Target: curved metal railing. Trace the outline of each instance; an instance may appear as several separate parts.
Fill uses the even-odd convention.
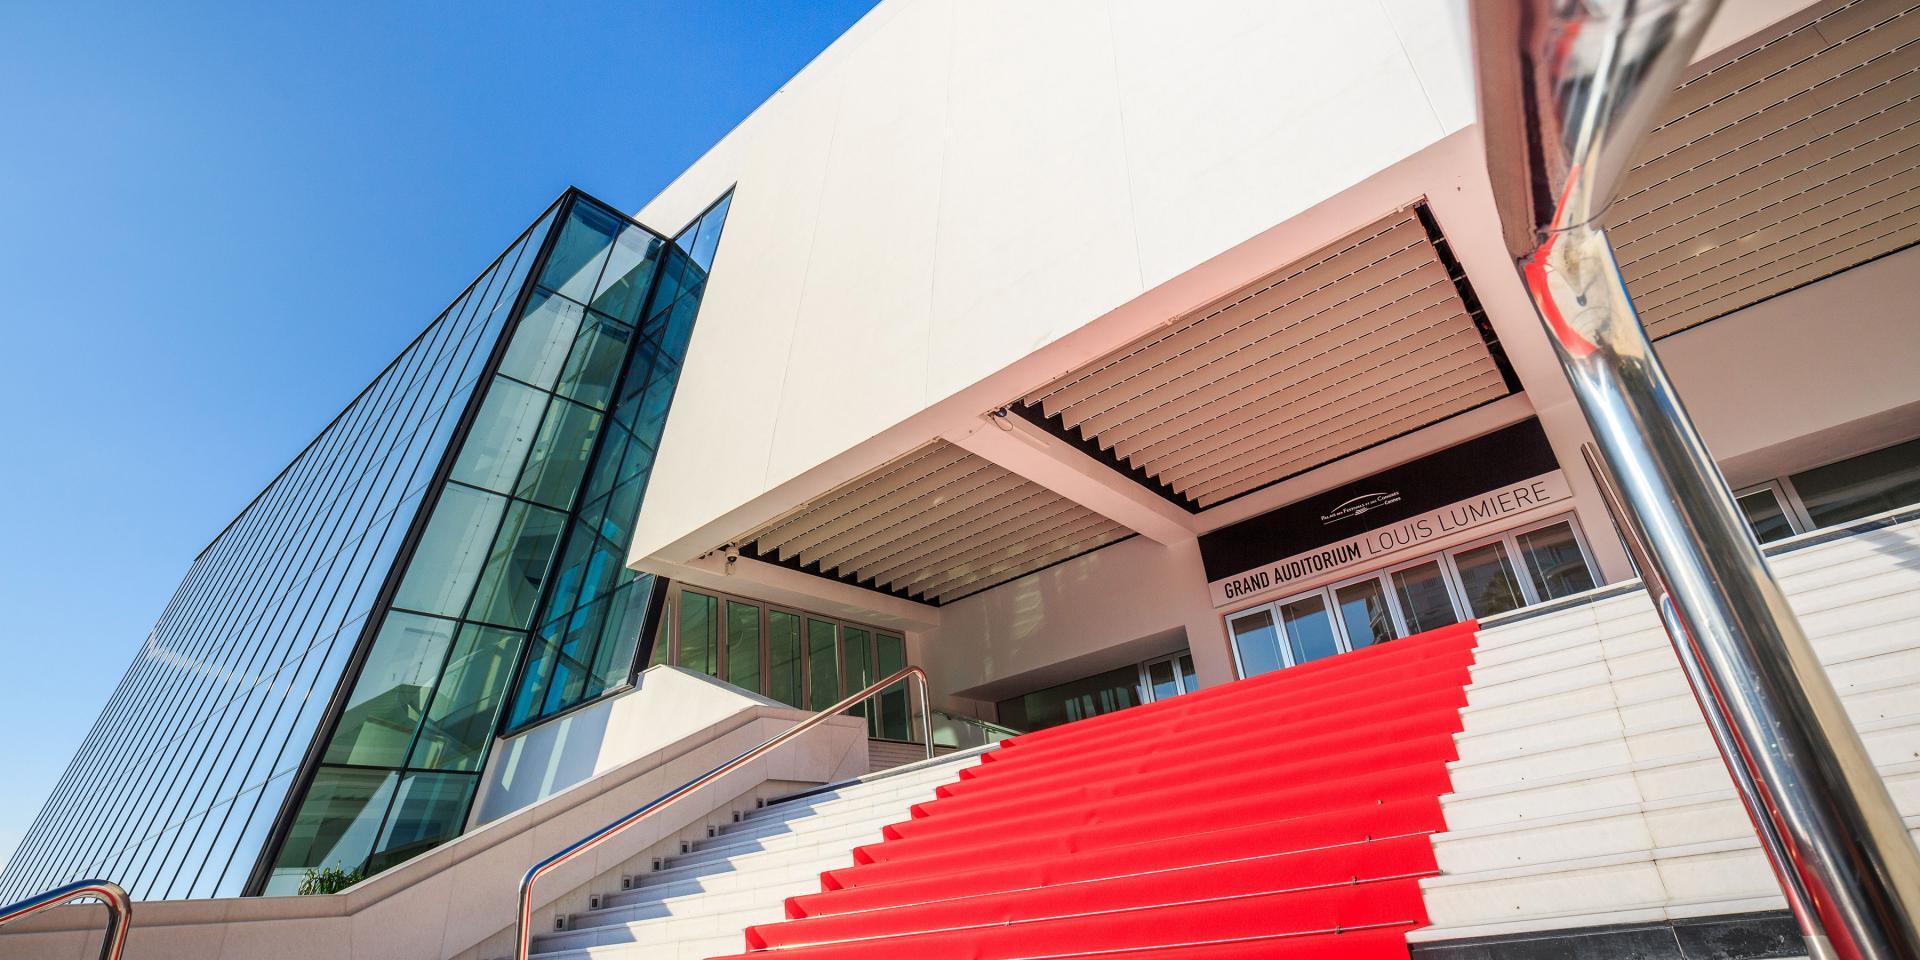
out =
[[[44,910],[63,905],[83,897],[94,897],[104,903],[109,912],[100,955],[101,960],[119,960],[124,950],[132,918],[131,899],[124,889],[112,881],[93,879],[75,882],[22,901],[0,908],[0,926]]]
[[[520,881],[515,955],[516,960],[528,960],[534,886],[540,878],[681,798],[783,745],[828,719],[909,678],[916,680],[921,702],[921,733],[930,760],[934,755],[930,704],[926,672],[917,666],[908,666],[796,724],[792,727],[583,838],[530,868]]]

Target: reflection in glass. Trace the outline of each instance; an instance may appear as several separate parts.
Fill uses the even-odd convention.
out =
[[[889,740],[909,740],[909,696],[907,683],[903,681],[888,688],[880,697],[879,736]],[[892,675],[906,666],[904,642],[901,637],[884,634],[875,634],[876,657],[875,672],[876,678]]]
[[[1758,541],[1763,544],[1788,538],[1796,534],[1773,488],[1769,487],[1752,491],[1737,498],[1737,504]]]
[[[1279,605],[1279,607],[1294,665],[1302,664],[1340,653],[1338,641],[1323,595],[1315,594]]]
[[[1155,701],[1167,699],[1176,696],[1181,692],[1174,670],[1174,663],[1170,660],[1159,660],[1148,664],[1147,668],[1150,699]]]
[[[727,604],[726,639],[727,654],[726,676],[728,683],[755,692],[761,691],[761,664],[760,609],[756,606],[729,600]]]
[[[404,775],[367,869],[368,874],[379,872],[428,850],[460,832],[477,779],[474,774],[417,772]]]
[[[565,523],[565,514],[520,502],[509,504],[467,612],[469,619],[497,625],[523,628],[529,625],[540,590]]]
[[[544,391],[552,389],[560,376],[585,317],[585,310],[580,304],[564,298],[537,291],[530,300],[527,313],[520,322],[501,363],[500,373]]]
[[[1525,606],[1525,602],[1503,544],[1497,542],[1458,552],[1453,557],[1466,600],[1473,615],[1481,619]]]
[[[496,378],[492,383],[450,474],[453,480],[492,491],[510,493],[539,427],[547,402],[545,394],[510,380]]]
[[[520,632],[467,624],[461,630],[457,644],[437,684],[431,704],[407,762],[409,767],[447,770],[478,771],[492,737],[497,717],[506,697],[508,682],[525,636]]]
[[[690,591],[682,591],[679,610],[680,632],[677,662],[679,666],[710,675],[718,675],[718,603],[715,597]]]
[[[1003,701],[998,704],[998,722],[1020,730],[1031,731],[1112,712],[1140,704],[1140,694],[1138,665],[1129,665],[1105,673],[1072,681]]]
[[[584,303],[590,300],[609,257],[614,238],[625,226],[620,215],[591,203],[579,203],[574,206],[555,243],[539,281],[541,285],[577,302]]]
[[[296,893],[305,870],[310,867],[352,870],[360,868],[371,851],[399,775],[390,771],[342,769],[323,766],[318,770],[287,836],[265,893],[269,895],[290,895]]]
[[[1434,560],[1396,571],[1391,576],[1400,606],[1410,632],[1418,633],[1455,623],[1459,619],[1446,586],[1439,562]]]
[[[580,485],[602,417],[600,413],[556,396],[550,402],[515,492],[516,496],[559,509],[569,508]]]
[[[597,292],[591,305],[594,309],[628,325],[636,324],[663,243],[657,237],[644,230],[629,226],[621,232],[611,253]],[[713,232],[717,235],[719,231],[717,224]]]
[[[487,559],[507,503],[504,497],[451,483],[445,487],[393,601],[395,606],[420,612],[459,616],[464,610]]]
[[[867,631],[850,627],[843,627],[841,641],[843,666],[842,681],[843,687],[842,696],[851,695],[872,683],[870,660],[870,636]],[[852,715],[865,716],[868,712],[868,704],[862,701],[847,712]]]
[[[1279,669],[1283,664],[1280,652],[1279,637],[1271,614],[1267,610],[1261,609],[1234,619],[1230,625],[1236,649],[1239,655],[1243,676],[1249,677]],[[1020,729],[1028,729],[1015,724]]]
[[[1792,475],[1791,483],[1815,528],[1842,524],[1878,513],[1920,503],[1920,438]]]
[[[778,610],[767,610],[768,679],[767,694],[774,699],[795,706],[802,706],[802,677],[800,667],[800,619],[798,615]]]
[[[1396,633],[1384,588],[1379,578],[1371,578],[1337,588],[1334,594],[1350,648],[1355,650],[1393,639]]]
[[[1570,523],[1563,522],[1519,534],[1516,538],[1529,576],[1539,596],[1545,601],[1594,589],[1595,579],[1585,560]]]
[[[821,710],[836,704],[841,697],[835,641],[835,628],[832,623],[808,618],[806,627],[808,668],[809,708]]]
[[[1177,659],[1177,663],[1185,692],[1192,692],[1198,690],[1197,675],[1191,655],[1187,653],[1181,653]]]
[[[388,614],[344,710],[337,731],[326,751],[325,762],[366,766],[393,766],[401,764],[422,718],[457,626],[448,620],[395,611]]]

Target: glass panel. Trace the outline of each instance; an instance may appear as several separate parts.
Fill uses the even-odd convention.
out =
[[[580,337],[573,352],[569,357],[556,388],[559,394],[599,409],[604,409],[610,401],[614,385],[627,356],[629,342],[635,336],[629,328],[594,315]]]
[[[1402,614],[1411,632],[1418,633],[1454,623],[1459,619],[1448,592],[1438,560],[1424,563],[1395,572],[1391,576]]]
[[[1552,599],[1594,589],[1595,580],[1584,559],[1570,523],[1563,522],[1516,535],[1525,566],[1536,590],[1543,599]]]
[[[716,675],[718,670],[718,603],[715,597],[684,590],[680,596],[679,622],[680,628],[678,666],[710,675]]]
[[[412,858],[459,834],[462,828],[469,800],[477,782],[476,775],[452,773],[407,773],[401,784],[367,871],[370,875]]]
[[[1336,602],[1349,645],[1353,650],[1394,639],[1395,629],[1384,588],[1379,578],[1371,578],[1338,588],[1335,592]]]
[[[767,696],[794,706],[802,706],[802,677],[800,669],[800,616],[782,611],[770,609],[767,613],[768,655],[768,677]]]
[[[1177,661],[1183,685],[1183,692],[1193,692],[1199,689],[1196,672],[1190,654],[1181,654]]]
[[[600,289],[590,306],[629,325],[636,324],[662,243],[660,240],[645,230],[629,226],[619,235],[600,282]]]
[[[1282,604],[1279,607],[1294,665],[1302,664],[1340,653],[1338,638],[1323,595],[1316,594]]]
[[[485,564],[507,503],[506,498],[455,484],[445,486],[393,601],[395,606],[415,611],[457,616],[464,610]]]
[[[602,414],[564,399],[553,398],[515,492],[516,496],[561,509],[569,508],[581,484]]]
[[[663,611],[657,627],[652,649],[650,653],[648,667],[669,664],[674,644],[670,632],[670,622],[669,611]]]
[[[1137,665],[1129,665],[1105,673],[1073,681],[1000,702],[997,710],[1001,723],[1019,730],[1032,731],[1123,709],[1140,704],[1139,674]]]
[[[1283,664],[1280,653],[1278,633],[1271,613],[1264,608],[1231,620],[1230,627],[1236,648],[1239,654],[1243,675],[1249,677],[1279,669]]]
[[[870,634],[864,630],[843,626],[841,642],[843,669],[843,695],[851,695],[870,685],[874,679],[871,672],[871,647]],[[863,716],[869,715],[868,702],[854,705],[848,712],[852,715]],[[874,723],[870,720],[870,734],[877,733]]]
[[[498,492],[510,492],[521,470],[539,427],[548,399],[545,394],[510,380],[496,378],[492,383],[450,474],[453,480]]]
[[[454,652],[441,677],[407,765],[415,768],[478,771],[483,762],[524,637],[520,632],[470,625],[462,628]]]
[[[910,706],[908,684],[904,681],[888,688],[880,697],[880,737],[904,741],[910,739]],[[875,677],[891,676],[906,666],[904,642],[901,637],[884,634],[875,634],[876,654]]]
[[[837,656],[835,646],[835,628],[832,623],[808,618],[807,623],[809,708],[816,710],[822,710],[835,704],[841,698]]]
[[[266,895],[290,895],[296,893],[305,870],[310,867],[354,870],[362,867],[370,853],[397,780],[397,774],[386,771],[352,770],[320,767],[286,839],[265,891]]]
[[[1816,528],[1842,524],[1881,512],[1920,503],[1920,438],[1866,454],[1792,475],[1791,483]]]
[[[703,271],[711,268],[722,227],[726,218],[732,195],[728,194],[707,213],[701,219],[701,228],[699,234],[691,241],[691,258]]]
[[[544,581],[566,521],[566,514],[515,501],[508,508],[468,610],[468,618],[498,625],[524,628],[529,625]]]
[[[1465,598],[1474,616],[1483,618],[1516,609],[1526,604],[1503,543],[1496,542],[1453,554],[1453,559],[1459,574]]]
[[[726,675],[728,683],[755,692],[761,691],[761,674],[760,607],[729,600],[727,604],[727,654]]]
[[[609,602],[607,619],[591,669],[594,680],[589,689],[589,696],[629,682],[633,668],[633,658],[638,645],[653,591],[659,581],[650,575],[642,575],[617,590]]]
[[[585,309],[576,302],[537,291],[529,300],[528,311],[520,322],[501,364],[498,372],[545,390],[551,390],[563,369],[585,317]]]
[[[555,243],[540,281],[543,286],[583,303],[590,299],[606,263],[614,238],[624,226],[619,217],[591,203],[582,201],[574,204],[567,221]]]
[[[1180,692],[1179,684],[1172,660],[1160,660],[1147,664],[1148,682],[1152,700],[1162,700],[1177,696]]]
[[[1738,498],[1737,503],[1756,538],[1761,543],[1767,543],[1792,537],[1795,532],[1775,491],[1769,487],[1752,491]]]
[[[455,632],[454,622],[396,611],[389,613],[374,642],[325,755],[325,762],[366,766],[400,766],[427,705]]]

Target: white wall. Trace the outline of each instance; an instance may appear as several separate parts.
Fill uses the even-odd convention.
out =
[[[1907,408],[1920,402],[1920,248],[1911,248],[1661,340],[1657,350],[1706,443],[1737,486],[1920,434],[1920,415]]]
[[[1178,275],[1472,122],[1473,109],[1463,8],[1457,0],[1393,0],[1332,4],[1303,0],[1210,0],[1175,5],[1145,0],[887,0],[639,213],[647,222],[671,228],[737,183],[735,198],[633,547],[641,559]],[[1064,368],[1033,372],[1034,385]]]

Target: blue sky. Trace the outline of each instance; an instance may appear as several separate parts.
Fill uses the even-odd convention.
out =
[[[872,6],[872,0],[704,0],[585,3],[13,3],[0,14],[0,384],[7,423],[0,469],[0,692],[0,862],[10,854],[196,552],[553,197],[570,183],[635,210]]]

